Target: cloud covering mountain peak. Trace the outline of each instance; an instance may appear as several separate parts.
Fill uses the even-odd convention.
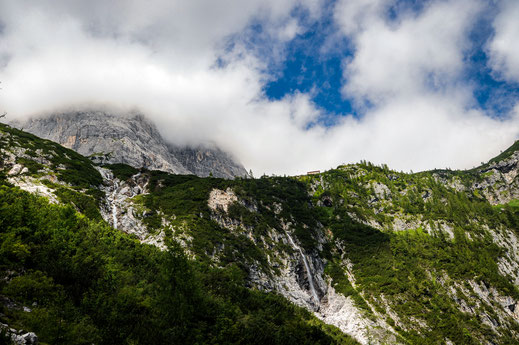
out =
[[[264,173],[293,174],[365,159],[379,163],[386,162],[395,169],[418,170],[439,167],[472,167],[510,145],[519,135],[519,111],[513,106],[519,98],[513,93],[504,100],[512,105],[506,113],[496,115],[479,104],[475,92],[475,80],[467,73],[475,45],[472,34],[485,13],[492,12],[491,29],[483,48],[489,57],[485,68],[512,86],[519,81],[514,63],[519,57],[513,43],[519,36],[511,15],[518,7],[514,1],[502,1],[497,5],[484,1],[432,0],[419,7],[412,7],[405,1],[380,0],[362,1],[191,1],[187,2],[169,1],[134,2],[120,1],[39,1],[23,1],[3,1],[0,5],[0,79],[3,83],[0,105],[13,118],[22,118],[72,107],[105,106],[125,112],[134,109],[144,112],[156,123],[163,136],[179,145],[211,141],[224,150],[231,152],[258,175]],[[313,30],[318,30],[326,22],[330,22],[325,32],[328,46],[345,41],[350,50],[342,59],[341,77],[343,98],[351,100],[354,109],[336,115],[316,103],[313,91],[288,90],[285,96],[274,100],[265,93],[265,86],[280,75],[279,67],[294,59],[287,47]],[[319,56],[325,60],[328,50],[318,46]],[[330,117],[334,119],[330,124],[321,120]]]

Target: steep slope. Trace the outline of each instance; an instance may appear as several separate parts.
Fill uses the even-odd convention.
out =
[[[4,173],[8,182],[30,191],[48,195],[49,200],[70,205],[93,220],[102,218],[109,224],[165,251],[172,240],[192,259],[204,267],[237,268],[245,278],[241,283],[256,291],[276,293],[312,312],[316,317],[350,335],[362,344],[516,344],[519,340],[519,230],[519,218],[517,176],[519,154],[514,148],[479,168],[469,171],[440,170],[413,174],[401,173],[367,163],[345,165],[319,175],[229,180],[170,174],[158,171],[137,170],[122,164],[93,167],[89,160],[77,157],[78,164],[90,164],[93,180],[88,182],[81,179],[62,181],[65,172],[73,169],[71,152],[55,144],[7,128],[1,136]],[[49,188],[43,192],[33,187],[39,185]],[[71,192],[58,193],[61,187]]]
[[[314,193],[314,202],[328,205],[332,217],[322,221],[329,227],[341,257],[334,259],[334,264],[329,265],[331,275],[340,285],[343,281],[349,291],[356,290],[372,310],[381,314],[407,342],[421,344],[449,343],[462,344],[494,343],[499,344],[518,342],[517,286],[517,213],[511,208],[495,208],[480,194],[470,189],[481,176],[474,172],[427,172],[409,175],[394,172],[384,167],[361,164],[345,166],[318,177],[304,177]],[[348,223],[352,220],[363,225],[352,227]],[[346,273],[348,280],[344,281],[342,272]]]
[[[209,148],[201,146],[195,147],[176,147],[168,143],[169,152],[188,170],[194,174],[201,177],[206,177],[210,176],[226,178],[239,176],[240,177],[244,177],[248,175],[243,166],[237,164],[230,155],[217,148]]]
[[[123,179],[130,173],[132,180],[139,180],[135,169],[122,165],[110,166],[114,173],[102,168],[100,174],[90,160],[57,144],[0,124],[0,343],[5,344],[59,344],[267,344],[336,344],[353,345],[357,343],[333,327],[325,325],[305,310],[291,304],[280,296],[245,288],[243,272],[235,264],[220,268],[187,259],[168,233],[161,248],[143,244],[134,237],[111,228],[100,216],[106,196],[99,188],[104,179]],[[113,196],[127,193],[124,189],[114,188]],[[137,187],[135,193],[143,192]]]
[[[120,116],[100,111],[80,111],[35,118],[21,123],[12,124],[40,137],[52,140],[85,156],[89,157],[98,163],[124,163],[135,167],[166,171],[171,173],[184,174],[192,173],[201,176],[207,176],[211,174],[218,177],[229,178],[246,175],[245,169],[227,154],[218,149],[199,147],[195,148],[187,147],[177,147],[166,143],[154,125],[141,115],[129,116]]]
[[[498,156],[492,159],[486,164],[476,169],[478,177],[474,182],[471,189],[484,195],[487,200],[494,205],[499,204],[506,204],[516,199],[519,199],[519,180],[517,177],[519,170],[519,140],[508,149]]]

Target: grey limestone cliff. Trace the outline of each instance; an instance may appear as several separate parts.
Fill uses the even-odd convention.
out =
[[[169,150],[176,159],[188,170],[198,176],[205,177],[209,176],[211,174],[216,177],[237,176],[246,176],[247,174],[242,165],[237,164],[230,155],[218,148],[210,148],[202,146],[192,147],[185,146],[183,147],[178,147],[168,144]]]
[[[155,126],[142,115],[120,116],[101,111],[77,111],[33,118],[23,122],[14,123],[15,126],[38,136],[55,141],[66,147],[74,150],[98,163],[124,163],[138,168],[142,167],[152,170],[160,170],[177,174],[193,174],[204,177],[211,175],[216,177],[229,178],[247,175],[246,170],[229,155],[217,148],[200,146],[194,147],[178,147],[165,141]]]

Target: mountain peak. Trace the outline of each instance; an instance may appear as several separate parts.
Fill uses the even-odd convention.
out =
[[[202,145],[191,147],[187,146],[183,147],[174,145],[166,142],[154,124],[141,114],[122,115],[96,110],[57,113],[47,116],[32,118],[24,122],[13,123],[14,125],[38,136],[55,141],[68,148],[72,149],[96,162],[105,164],[122,163],[138,168],[142,167],[152,170],[160,170],[177,174],[193,174],[204,177],[211,175],[216,177],[229,178],[247,175],[246,170],[229,155],[217,148],[206,147]]]

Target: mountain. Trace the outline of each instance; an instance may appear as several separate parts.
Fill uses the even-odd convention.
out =
[[[153,123],[148,120],[142,115],[122,116],[100,111],[78,111],[33,118],[23,122],[15,122],[13,125],[37,136],[55,141],[88,157],[97,163],[124,163],[137,168],[143,167],[148,169],[157,170],[180,174],[195,174],[199,176],[206,177],[211,174],[216,177],[229,178],[247,175],[247,171],[228,154],[215,147],[178,147],[165,141]]]
[[[181,241],[172,238],[171,229],[151,222],[149,226],[139,228],[143,218],[157,219],[144,207],[138,207],[135,202],[147,194],[150,173],[188,180],[228,183],[232,180],[211,178],[201,179],[192,175],[170,175],[164,172],[140,171],[127,165],[117,164],[102,168],[96,166],[87,158],[58,144],[0,124],[0,343],[5,344],[221,344],[337,344],[353,345],[358,343],[334,327],[325,324],[303,308],[295,306],[281,296],[247,288],[243,263],[237,262],[222,266],[193,258],[179,245]],[[201,196],[196,190],[182,189],[186,198],[171,200],[189,208],[194,205],[189,199]],[[132,220],[131,234],[114,229],[130,226]]]
[[[46,342],[91,343],[171,343],[376,344],[517,344],[519,340],[519,157],[518,144],[476,169],[465,171],[438,170],[409,174],[364,162],[342,166],[317,175],[247,179],[204,178],[136,168],[123,164],[96,166],[88,159],[59,145],[1,125],[0,224],[2,228],[0,296],[4,302],[2,322],[12,328],[29,330]],[[57,334],[58,323],[65,334]]]

